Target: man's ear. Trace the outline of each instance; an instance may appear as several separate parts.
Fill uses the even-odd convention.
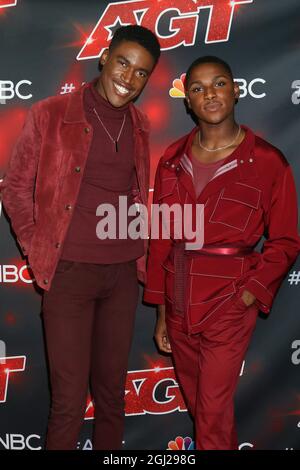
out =
[[[234,95],[236,103],[238,102],[240,94],[240,90],[239,86],[235,81],[234,83]]]
[[[103,52],[101,56],[100,61],[101,66],[103,66],[106,62],[108,58],[109,53],[109,49],[107,47]]]
[[[189,98],[187,94],[185,96],[185,100],[189,109],[191,109],[191,106]]]

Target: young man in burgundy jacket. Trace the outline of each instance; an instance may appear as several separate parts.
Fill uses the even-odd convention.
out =
[[[115,206],[118,220],[118,197],[123,196],[129,205],[138,202],[147,204],[149,177],[148,120],[132,103],[140,95],[159,58],[160,46],[154,34],[145,28],[136,25],[123,27],[117,30],[108,49],[102,55],[100,61],[101,69],[99,77],[71,94],[52,97],[38,102],[29,110],[23,131],[15,147],[3,185],[3,202],[22,250],[27,256],[37,283],[44,290],[43,312],[52,394],[52,403],[48,427],[46,449],[76,449],[80,430],[84,418],[89,381],[95,406],[94,449],[120,449],[122,445],[124,421],[124,392],[128,358],[133,330],[134,317],[138,296],[138,279],[144,281],[145,265],[144,241],[140,239],[99,239],[95,232],[99,218],[95,211],[102,202]]]

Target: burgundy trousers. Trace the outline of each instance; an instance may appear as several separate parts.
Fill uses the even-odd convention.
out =
[[[204,331],[196,335],[188,336],[182,332],[168,326],[168,334],[172,349],[175,370],[188,408],[194,420],[195,428],[195,444],[197,450],[238,450],[238,443],[234,415],[234,397],[241,368],[256,322],[258,308],[254,305],[247,308],[240,297],[236,304]]]
[[[52,397],[52,401],[47,433],[46,450],[67,450],[76,449],[80,431],[84,419],[89,383],[95,407],[95,415],[93,439],[93,449],[112,450],[121,449],[124,427],[125,388],[128,360],[134,325],[134,320],[138,297],[138,285],[135,261],[117,264],[105,265],[74,262],[60,260],[50,290],[44,293],[43,302],[43,315],[48,356]]]

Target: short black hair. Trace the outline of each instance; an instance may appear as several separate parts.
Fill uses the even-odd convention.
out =
[[[130,41],[135,42],[144,47],[152,56],[154,60],[155,66],[158,61],[160,56],[160,44],[155,34],[149,29],[139,25],[129,25],[127,26],[123,26],[117,29],[114,34],[109,46],[109,50],[112,50],[122,42],[125,41]]]
[[[206,55],[208,56],[203,56],[198,58],[192,62],[192,63],[189,67],[186,73],[185,80],[185,87],[186,89],[190,78],[190,77],[192,70],[199,65],[201,65],[207,63],[214,63],[222,65],[228,73],[232,79],[233,81],[233,75],[232,70],[228,63],[216,56],[212,56]]]

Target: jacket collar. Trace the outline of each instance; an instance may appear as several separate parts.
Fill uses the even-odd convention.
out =
[[[64,117],[63,121],[68,124],[81,123],[88,125],[85,114],[83,100],[84,92],[87,87],[92,86],[98,79],[97,77],[93,80],[83,85],[77,90],[73,92],[68,95],[68,100]],[[134,127],[143,131],[148,132],[149,130],[149,124],[147,119],[143,113],[135,107],[135,105],[130,101],[129,106],[130,112],[133,124]]]
[[[255,140],[255,135],[248,127],[242,126],[246,133],[244,140],[235,151],[226,158],[213,177],[203,190],[199,198],[204,201],[212,194],[219,190],[226,185],[235,181],[257,176],[256,169],[254,152]],[[193,179],[193,173],[192,164],[188,156],[187,150],[195,134],[199,130],[196,126],[191,132],[183,137],[168,148],[165,154],[165,160],[164,165],[174,172],[194,200],[196,200]]]

